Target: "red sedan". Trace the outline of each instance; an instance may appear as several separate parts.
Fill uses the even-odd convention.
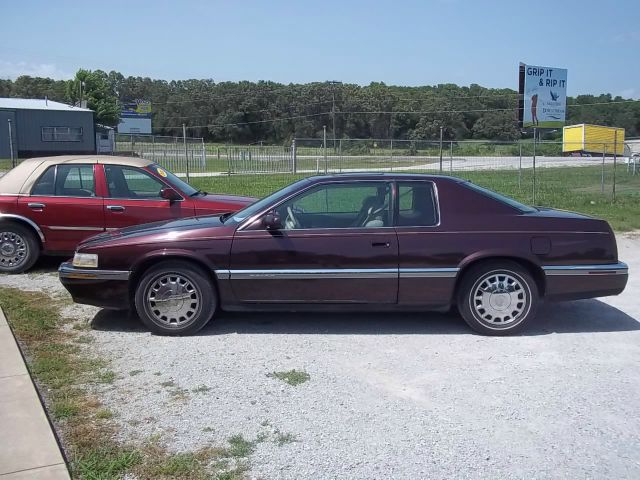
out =
[[[194,333],[208,323],[217,310],[402,309],[443,310],[455,305],[470,326],[481,333],[499,335],[516,332],[533,319],[540,300],[567,300],[619,294],[626,287],[628,267],[618,260],[615,237],[607,222],[571,212],[529,207],[460,179],[421,175],[385,174],[349,174],[303,179],[233,214],[204,217],[134,227],[99,235],[80,244],[72,262],[62,264],[58,274],[76,302],[111,308],[133,308],[153,332],[176,335]]]
[[[109,156],[61,156],[25,160],[0,179],[0,272],[19,273],[31,267],[41,254],[69,254],[84,239],[97,233],[143,223],[203,215],[217,214],[239,210],[255,200],[247,197],[208,194],[193,187],[162,167],[146,159]]]

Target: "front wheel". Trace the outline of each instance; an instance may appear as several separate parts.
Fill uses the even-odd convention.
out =
[[[152,332],[163,335],[187,335],[195,333],[205,326],[212,318],[217,306],[217,299],[214,287],[204,270],[195,265],[180,261],[166,261],[155,266],[144,273],[136,288],[135,295],[135,304],[138,315],[143,322]]]
[[[508,261],[487,262],[471,268],[463,277],[458,294],[457,306],[462,316],[468,325],[477,332],[487,335],[508,335],[519,331],[535,316],[539,299],[538,289],[535,281],[529,272],[517,263]]]

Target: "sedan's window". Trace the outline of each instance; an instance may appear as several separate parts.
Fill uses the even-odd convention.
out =
[[[36,182],[33,187],[31,193],[32,195],[45,196],[54,196],[55,186],[54,184],[55,180],[55,166],[50,166],[41,176]]]
[[[438,213],[436,200],[432,182],[401,182],[398,186],[398,194],[399,198],[398,207],[397,226],[435,226],[438,222]]]
[[[283,220],[283,228],[288,230],[314,228],[370,228],[390,226],[390,208],[391,191],[390,184],[385,182],[354,183],[356,184],[337,183],[320,185],[286,202],[277,208],[278,213]]]
[[[135,168],[113,165],[105,165],[105,173],[108,187],[109,197],[114,198],[139,199],[161,199],[160,192],[165,186],[164,184],[145,171]]]
[[[58,165],[55,180],[55,196],[81,197],[91,197],[95,196],[95,186],[93,165]]]
[[[535,208],[521,203],[509,197],[507,197],[491,190],[484,188],[467,181],[462,183],[464,186],[484,195],[516,209],[523,213],[532,213],[538,211]]]

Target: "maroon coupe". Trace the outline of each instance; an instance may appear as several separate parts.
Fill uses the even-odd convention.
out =
[[[70,254],[80,241],[99,232],[155,221],[221,213],[242,208],[253,202],[254,198],[223,195],[211,195],[200,191],[151,161],[139,158],[95,156],[60,156],[25,160],[0,179],[0,272],[19,273],[31,267],[41,254]]]
[[[484,334],[505,335],[521,329],[534,316],[540,300],[566,300],[621,294],[627,282],[628,266],[618,261],[615,237],[607,222],[571,212],[529,207],[461,179],[437,176],[397,174],[349,174],[313,177],[296,182],[234,214],[184,219],[122,229],[93,237],[79,245],[73,261],[61,265],[58,275],[76,302],[118,309],[134,308],[152,332],[171,335],[195,333],[211,320],[217,310],[294,309],[419,309],[444,310],[455,306],[473,329]]]

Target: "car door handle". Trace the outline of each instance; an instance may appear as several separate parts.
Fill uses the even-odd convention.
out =
[[[388,248],[390,247],[390,243],[388,242],[373,242],[371,243],[372,247],[377,247]]]
[[[107,205],[106,208],[111,211],[116,212],[121,212],[125,211],[125,207],[117,205]]]
[[[29,208],[34,209],[41,209],[45,208],[46,205],[43,203],[33,202],[31,202],[27,204]]]

